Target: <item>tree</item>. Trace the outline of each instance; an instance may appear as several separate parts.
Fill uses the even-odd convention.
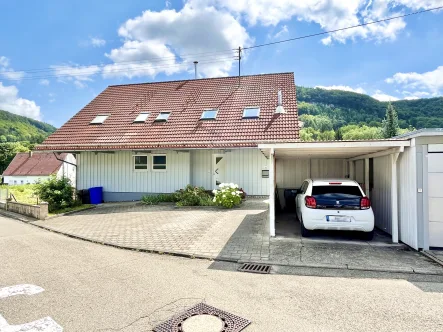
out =
[[[1,143],[0,146],[0,174],[4,171],[15,156],[17,152],[26,152],[30,150],[25,146],[24,146],[20,143]]]
[[[399,130],[398,115],[395,109],[391,103],[389,102],[387,106],[385,119],[383,121],[383,128],[382,130],[384,139],[385,138],[390,138],[398,135],[399,134]]]

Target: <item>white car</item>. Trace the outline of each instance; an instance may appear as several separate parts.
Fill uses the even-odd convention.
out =
[[[374,215],[369,198],[365,194],[357,182],[349,179],[306,179],[303,183],[299,193],[296,197],[296,208],[297,216],[301,224],[301,230],[302,236],[306,237],[310,235],[310,231],[315,230],[335,230],[358,231],[364,232],[364,235],[367,240],[372,240],[374,232]]]

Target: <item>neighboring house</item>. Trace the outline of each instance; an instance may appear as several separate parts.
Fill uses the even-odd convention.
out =
[[[7,168],[3,173],[4,183],[10,185],[30,184],[35,183],[40,180],[42,181],[48,178],[52,175],[55,175],[59,178],[67,176],[75,187],[76,177],[75,157],[69,153],[62,153],[56,157],[53,152],[26,152],[24,153],[17,153],[16,155]]]
[[[260,143],[283,142],[295,142],[299,139],[295,84],[293,73],[274,74],[192,80],[110,86],[45,141],[38,149],[54,151],[75,153],[78,167],[77,180],[78,190],[102,185],[104,189],[104,201],[139,200],[145,193],[166,193],[173,192],[190,184],[212,190],[221,182],[235,182],[250,195],[269,195],[268,161],[257,147]]]

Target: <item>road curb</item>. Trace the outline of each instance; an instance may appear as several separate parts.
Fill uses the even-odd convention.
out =
[[[420,253],[426,257],[432,260],[438,264],[443,267],[443,261],[433,255],[433,254],[423,250],[424,251],[419,251],[419,253]]]

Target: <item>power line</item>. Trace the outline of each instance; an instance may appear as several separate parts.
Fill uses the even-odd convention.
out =
[[[55,75],[32,76],[15,79],[8,79],[14,81],[21,81],[41,79],[56,78],[80,78],[86,76],[90,76],[101,73],[100,71],[92,70],[85,70],[80,73],[76,74],[71,74],[67,73]],[[164,69],[178,67],[186,65],[190,65],[193,61],[187,61],[179,63],[166,65],[148,66],[138,66],[134,68],[129,67],[125,68],[116,69],[109,71],[109,74],[117,73],[122,72],[131,72],[138,71],[146,69]],[[198,63],[200,64],[205,64],[218,63],[225,62],[230,60],[232,61],[237,60],[233,57],[229,57],[225,58],[212,59],[215,61],[204,61]]]
[[[125,61],[117,61],[112,63],[84,65],[71,68],[76,69],[82,69],[82,67],[91,67],[95,66],[100,67],[104,67],[109,65],[120,64],[134,64],[146,62],[153,63],[158,62],[162,62],[167,61],[171,59],[185,59],[190,57],[194,57],[199,55],[203,55],[202,59],[203,58],[212,57],[218,55],[226,55],[230,52],[233,56],[235,50],[227,50],[223,51],[219,51],[205,52],[190,54],[185,54],[181,55],[179,54],[172,56],[168,56],[160,58],[159,57],[155,58],[149,58],[141,60]],[[56,71],[60,67],[70,66],[68,65],[56,65],[49,67],[36,69],[20,70],[14,70],[10,72],[29,73],[49,72]]]
[[[393,20],[406,17],[423,13],[438,10],[443,9],[443,5],[439,7],[436,7],[424,10],[414,12],[402,15],[387,18],[360,24],[343,28],[336,29],[318,33],[302,36],[288,39],[279,41],[256,45],[248,47],[244,47],[243,50],[252,49],[267,46],[288,42],[308,38],[328,34],[337,32],[356,28],[365,26],[379,23]]]

